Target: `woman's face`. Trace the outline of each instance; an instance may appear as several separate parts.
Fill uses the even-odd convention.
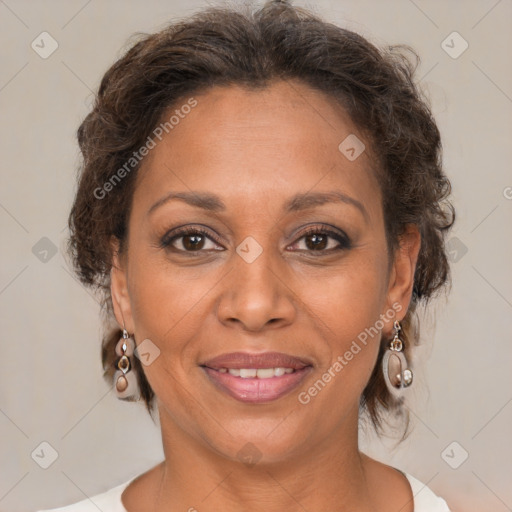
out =
[[[389,268],[381,196],[369,156],[354,138],[368,144],[341,108],[324,95],[296,82],[280,82],[255,92],[233,86],[213,89],[195,97],[197,106],[181,110],[180,118],[149,153],[138,175],[129,222],[129,236],[125,257],[113,260],[112,289],[117,319],[150,349],[144,372],[158,399],[162,427],[178,438],[208,447],[229,458],[254,457],[270,463],[306,454],[326,443],[356,435],[359,400],[375,364],[382,332],[390,336],[394,319],[402,319],[409,303],[419,241],[413,232],[410,245],[395,256]]]

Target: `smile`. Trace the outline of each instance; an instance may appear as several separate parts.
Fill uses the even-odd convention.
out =
[[[292,368],[288,368],[279,367],[275,368],[247,369],[225,368],[221,368],[218,370],[220,373],[224,373],[228,372],[232,376],[243,378],[251,378],[266,379],[276,377],[280,377],[286,374],[294,373],[292,372],[296,371]]]
[[[268,352],[260,354],[234,353],[222,355],[208,361],[201,365],[211,383],[220,391],[239,401],[249,403],[265,403],[274,401],[290,393],[299,386],[312,369],[311,363],[306,360],[285,354]]]

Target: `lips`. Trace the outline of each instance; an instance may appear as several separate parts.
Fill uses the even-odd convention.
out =
[[[257,354],[252,354],[241,352],[235,352],[233,353],[223,354],[205,362],[201,365],[213,369],[218,370],[222,368],[231,369],[244,369],[283,368],[291,368],[295,370],[299,370],[312,365],[309,361],[293,356],[287,354],[276,352],[268,352]]]
[[[235,352],[218,356],[205,362],[201,365],[209,379],[219,390],[240,401],[248,403],[262,403],[274,401],[288,394],[300,385],[312,368],[312,364],[307,360],[286,354],[275,352],[269,352],[258,354],[252,354],[241,352]]]

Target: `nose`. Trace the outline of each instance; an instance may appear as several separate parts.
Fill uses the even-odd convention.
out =
[[[233,267],[223,280],[223,286],[218,303],[217,312],[219,320],[224,324],[231,327],[238,326],[246,331],[257,332],[270,327],[275,328],[283,327],[292,323],[295,317],[296,311],[294,298],[294,292],[286,281],[286,272],[272,258],[269,250],[264,250],[255,260],[249,263],[237,254],[234,255]]]

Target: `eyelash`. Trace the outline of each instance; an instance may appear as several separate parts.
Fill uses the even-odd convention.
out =
[[[194,251],[188,251],[171,247],[173,242],[178,239],[183,238],[188,235],[201,235],[221,245],[220,241],[216,237],[212,235],[205,229],[200,227],[196,228],[185,227],[179,228],[173,232],[171,237],[168,232],[161,240],[160,245],[161,249],[170,249],[175,251],[192,255],[205,251],[201,249]],[[346,235],[338,233],[325,226],[314,226],[303,232],[297,240],[298,241],[310,235],[315,234],[326,235],[340,243],[339,247],[323,250],[305,250],[311,253],[320,253],[319,256],[342,250],[347,250],[351,248],[351,241]]]

